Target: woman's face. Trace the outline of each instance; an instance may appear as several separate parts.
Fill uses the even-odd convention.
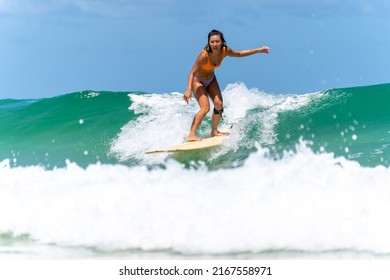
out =
[[[210,37],[209,44],[211,48],[213,51],[217,51],[221,49],[222,43],[222,41],[220,35],[214,35]]]

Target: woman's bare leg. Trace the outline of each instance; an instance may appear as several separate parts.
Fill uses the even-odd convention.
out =
[[[222,110],[223,108],[223,100],[222,96],[216,77],[215,77],[208,87],[208,92],[211,99],[214,105],[214,107],[217,111],[221,113],[217,114],[213,111],[212,118],[212,127],[211,136],[218,136],[227,135],[224,133],[222,133],[218,131],[218,127],[221,117]]]
[[[200,126],[203,119],[210,110],[210,105],[209,100],[208,93],[204,86],[199,82],[195,80],[193,84],[193,89],[194,95],[200,107],[199,111],[198,111],[193,120],[191,127],[190,132],[187,139],[187,142],[193,141],[197,141],[202,140],[196,136],[196,132],[199,127]]]

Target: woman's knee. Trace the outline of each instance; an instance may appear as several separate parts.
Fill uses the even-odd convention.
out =
[[[204,117],[210,110],[210,106],[202,106],[199,111],[200,114]]]
[[[218,111],[222,110],[223,106],[223,101],[219,99],[215,99],[217,100],[214,100],[214,105],[215,109],[219,110]]]

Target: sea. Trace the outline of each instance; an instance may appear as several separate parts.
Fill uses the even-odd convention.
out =
[[[223,93],[225,111],[220,131],[230,130],[230,136],[220,147],[191,152],[144,154],[149,150],[167,147],[185,141],[194,115],[199,107],[194,99],[187,105],[179,92],[166,93],[85,91],[38,99],[0,99],[0,259],[390,259],[390,84],[371,85],[298,94],[286,93],[271,93],[237,82],[226,86]],[[198,130],[199,137],[208,137],[211,129],[211,111]]]

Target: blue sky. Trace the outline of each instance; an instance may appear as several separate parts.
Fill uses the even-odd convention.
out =
[[[223,32],[229,46],[235,49],[246,49],[266,45],[271,46],[271,53],[242,58],[227,58],[216,72],[222,90],[227,84],[242,81],[250,88],[255,87],[269,93],[307,93],[333,88],[358,86],[389,82],[390,51],[390,1],[386,0],[243,0],[239,1],[205,0],[192,1],[168,0],[0,0],[0,98],[35,98],[48,97],[83,90],[142,91],[154,93],[183,92],[186,87],[188,74],[198,54],[206,43],[208,31],[215,28]]]

